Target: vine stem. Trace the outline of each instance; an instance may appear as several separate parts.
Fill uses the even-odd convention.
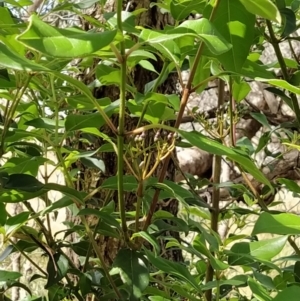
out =
[[[192,85],[200,59],[202,55],[204,47],[204,43],[201,41],[194,60],[189,76],[186,86],[184,87],[179,110],[173,130],[179,128],[189,97],[192,92]],[[152,217],[155,211],[158,201],[160,190],[156,189],[150,206],[149,211],[144,222],[143,231],[146,231],[151,222]],[[164,159],[162,168],[158,178],[158,182],[161,183],[164,181],[169,164],[171,157],[171,153]],[[214,5],[210,16],[209,21],[212,21],[214,17],[221,0],[216,0]]]

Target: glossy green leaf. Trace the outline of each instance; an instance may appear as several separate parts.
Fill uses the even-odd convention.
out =
[[[149,251],[145,249],[145,252],[148,258],[149,262],[155,266],[158,269],[165,272],[173,275],[187,282],[198,291],[200,291],[200,287],[198,285],[196,281],[185,266],[179,263],[168,260],[161,257],[156,257]]]
[[[244,64],[240,73],[242,75],[253,79],[259,77],[257,76],[267,79],[272,79],[275,77],[273,73],[267,70],[267,67],[263,65],[261,65],[255,62],[253,62],[248,59],[247,59]]]
[[[231,43],[232,47],[229,51],[217,57],[227,71],[239,72],[242,68],[247,58],[254,36],[255,16],[248,12],[239,0],[221,0],[215,14],[213,23],[216,28],[225,39]],[[208,6],[203,15],[208,19],[211,13],[212,7]]]
[[[7,203],[16,203],[29,200],[34,198],[37,197],[42,196],[45,192],[46,194],[46,190],[41,189],[41,190],[34,192],[27,192],[18,190],[10,189],[9,190],[5,190],[1,191],[0,189],[0,202]]]
[[[114,261],[113,266],[119,269],[120,275],[123,282],[126,286],[126,290],[127,290],[130,296],[130,300],[140,300],[142,293],[147,287],[149,285],[149,281],[150,277],[145,257],[138,251],[125,249],[121,249],[118,253],[116,258]]]
[[[30,214],[30,212],[26,211],[25,211],[18,214],[7,219],[4,227],[5,233],[6,236],[10,235],[13,232],[18,229],[27,222]]]
[[[10,49],[5,45],[1,43],[0,44],[0,66],[10,68],[14,70],[27,71],[27,72],[32,71],[39,71],[41,72],[50,71],[50,70],[40,64],[35,63],[27,59]]]
[[[232,93],[235,101],[239,102],[243,100],[248,94],[251,90],[250,85],[246,82],[239,82],[241,83],[234,82],[232,88],[233,89]]]
[[[0,17],[1,15],[0,23],[0,28],[4,28],[1,25],[7,25],[6,29],[5,31],[9,34],[18,34],[19,32],[19,31],[15,26],[14,28],[15,23],[13,20],[9,9],[5,7],[0,7]]]
[[[99,128],[105,124],[104,118],[103,118],[101,114],[97,113],[90,113],[89,115],[85,115],[73,114],[68,115],[65,122],[65,127],[67,131],[72,131],[85,128]],[[109,105],[103,108],[103,110],[108,117],[110,117],[119,106],[119,103],[120,102],[116,101]]]
[[[282,36],[285,37],[293,33],[297,30],[296,17],[296,16],[293,10],[288,8],[281,8],[280,11],[283,21],[283,29]]]
[[[80,288],[80,290],[83,296],[85,296],[91,292],[92,288],[92,282],[90,278],[90,275],[86,274],[81,274],[80,277],[78,284]]]
[[[59,282],[67,273],[69,267],[69,263],[67,258],[63,255],[57,253],[53,255],[53,258],[49,257],[47,266],[48,280],[45,286],[45,289],[49,289],[52,286]]]
[[[86,56],[110,44],[113,40],[116,34],[116,31],[107,31],[95,33],[89,33],[74,28],[70,29],[62,29],[53,27],[42,21],[34,13],[29,19],[29,28],[16,38],[21,42],[30,48],[50,56],[58,58],[72,58]]]
[[[123,183],[124,183],[123,187],[124,191],[136,191],[138,185],[137,181],[135,177],[130,175],[125,175],[123,178]],[[101,185],[102,189],[108,189],[117,190],[117,176],[113,176],[105,180]]]
[[[21,277],[22,275],[21,273],[9,271],[4,270],[0,270],[0,282],[6,282],[10,281],[15,280]]]
[[[300,287],[295,285],[293,285],[284,289],[275,296],[272,300],[275,301],[298,301],[299,299],[300,291]]]
[[[181,136],[194,146],[196,146],[201,149],[210,153],[221,156],[227,156],[231,160],[236,162],[244,169],[255,177],[259,181],[269,186],[273,192],[274,189],[267,178],[263,174],[255,165],[251,160],[245,153],[235,149],[227,147],[218,142],[206,137],[198,132],[186,132],[180,130],[179,132]]]
[[[43,165],[47,160],[47,159],[40,157],[26,158],[22,158],[14,157],[16,158],[11,158],[3,165],[3,169],[10,174],[28,174],[35,177],[38,174],[39,166]]]
[[[257,15],[267,19],[281,23],[281,16],[279,11],[275,4],[270,0],[239,0],[245,7],[248,11],[255,15]]]
[[[172,0],[170,4],[170,10],[171,14],[174,19],[179,21],[183,20],[190,15],[192,11],[196,11],[201,14],[206,4],[206,0],[193,1],[195,0]]]
[[[257,78],[254,80],[266,82],[274,86],[282,88],[287,90],[291,92],[296,94],[300,94],[300,88],[292,85],[287,82],[287,81],[279,79],[267,79]]]
[[[258,113],[252,112],[254,113],[250,113],[251,116],[260,123],[264,126],[269,129],[271,129],[270,125],[268,121],[268,120],[264,114]]]
[[[72,204],[73,204],[73,202],[70,197],[65,196],[63,197],[57,201],[53,202],[50,206],[47,207],[39,214],[44,215],[51,212],[55,211],[59,209],[67,207]]]
[[[86,194],[86,193],[78,191],[75,189],[71,188],[67,186],[54,183],[48,183],[44,185],[44,189],[48,191],[51,190],[53,190],[58,191],[76,201],[82,204],[84,204],[84,202],[83,200]]]
[[[283,235],[293,235],[300,234],[300,217],[294,214],[288,213],[275,214],[271,214],[264,211],[259,217],[254,226],[252,233],[252,235],[263,233],[267,233]]]
[[[253,274],[256,280],[262,284],[266,289],[276,289],[276,288],[273,281],[271,277],[267,275],[254,271]]]
[[[277,182],[285,186],[289,191],[294,192],[298,194],[300,194],[300,187],[295,181],[284,178],[279,178],[278,177]]]
[[[34,177],[30,175],[26,174],[20,174],[22,173],[18,174],[13,174],[3,177],[0,176],[0,181],[2,182],[2,186],[4,189],[8,189],[19,190],[27,192],[36,192],[44,188],[44,184],[39,181]]]
[[[110,225],[118,229],[120,229],[120,226],[118,221],[112,216],[111,217],[111,213],[106,212],[101,209],[102,210],[99,210],[91,208],[85,208],[81,210],[80,210],[77,215],[79,216],[82,215],[94,215],[96,216],[109,225]]]
[[[91,244],[87,241],[78,241],[80,242],[73,243],[70,245],[68,245],[74,252],[80,256],[82,256],[86,257],[88,254],[89,249],[90,245]]]
[[[233,46],[228,42],[228,38],[226,41],[224,36],[221,31],[219,34],[219,29],[215,27],[215,22],[211,23],[207,18],[202,18],[198,20],[187,20],[180,24],[177,28],[169,32],[181,32],[186,35],[192,34],[196,34],[196,36],[202,40],[209,50],[209,51],[215,55],[219,55],[225,52],[225,53],[229,51]]]
[[[269,301],[273,300],[270,295],[268,291],[262,286],[252,278],[249,278],[248,280],[248,284],[253,294],[256,298],[257,300],[264,301]]]
[[[181,56],[179,47],[178,46],[173,40],[176,38],[178,38],[182,37],[182,34],[175,34],[171,35],[163,34],[147,29],[143,29],[139,37],[139,39],[141,43],[147,43],[149,44],[156,49],[172,62],[178,64]]]
[[[137,232],[132,235],[132,239],[136,237],[140,237],[144,239],[152,245],[154,249],[156,257],[158,255],[160,251],[160,247],[156,239],[150,234],[144,231],[139,231],[141,232]]]
[[[244,264],[247,262],[250,257],[243,255],[249,255],[252,257],[262,259],[269,260],[279,254],[285,245],[287,241],[287,236],[283,236],[281,237],[264,240],[252,242],[242,242],[236,243],[232,246],[230,250],[233,254],[229,255],[228,259],[228,263],[233,265]]]
[[[98,169],[104,173],[105,173],[105,165],[104,161],[96,158],[88,157],[83,157],[85,158],[81,158],[81,162],[86,166],[90,168],[94,168]]]
[[[63,128],[64,126],[64,122],[63,120],[59,120],[57,124],[55,120],[48,118],[35,118],[37,119],[32,119],[24,123],[26,125],[31,126],[37,128],[49,129],[50,130],[58,128]]]

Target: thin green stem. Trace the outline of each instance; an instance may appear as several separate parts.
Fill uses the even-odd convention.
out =
[[[221,163],[222,157],[215,155],[213,162],[213,185],[214,183],[212,194],[212,207],[213,209],[211,213],[211,230],[218,233],[218,226],[219,212],[220,190],[216,185],[220,183],[221,169]],[[221,117],[219,122],[222,123],[219,127],[219,136],[223,136],[223,112],[222,108],[224,103],[225,84],[223,80],[219,79],[218,94],[218,107],[221,111]],[[206,273],[206,283],[207,283],[213,280],[214,270],[210,262],[208,262],[208,267]],[[212,290],[210,289],[205,292],[207,301],[212,301]]]
[[[126,85],[127,79],[126,70],[127,66],[126,61],[124,36],[123,39],[120,43],[121,67],[120,96],[119,121],[117,132],[117,151],[118,149],[117,158],[117,166],[118,188],[118,202],[121,220],[122,228],[125,240],[128,240],[127,226],[126,219],[126,213],[124,193],[124,163],[123,152],[124,146],[125,120],[126,98]],[[119,32],[123,35],[122,20],[122,0],[118,0],[117,5],[117,24]]]
[[[234,147],[236,143],[235,142],[236,138],[235,137],[235,126],[233,116],[234,109],[235,105],[235,101],[233,97],[232,90],[232,85],[233,85],[232,81],[232,77],[230,75],[229,80],[229,98],[230,96],[229,103],[229,108],[230,126],[230,136],[231,146],[233,146]]]
[[[279,46],[279,42],[276,37],[274,33],[272,25],[270,21],[266,19],[266,22],[270,37],[270,43],[271,43],[273,47],[281,69],[284,80],[288,82],[290,81],[290,78],[288,74],[287,67],[284,60],[281,50]],[[294,93],[290,93],[290,95],[292,102],[298,125],[300,126],[300,110],[298,102],[297,97]]]
[[[14,98],[12,102],[12,105],[8,108],[7,109],[7,116],[4,116],[4,123],[2,135],[0,145],[0,158],[1,158],[4,152],[4,144],[6,136],[9,130],[10,125],[13,119],[14,114],[17,108],[20,101],[21,101],[22,97],[26,90],[28,86],[33,75],[27,75],[26,81],[22,84],[22,89],[18,88],[16,94],[15,92]],[[20,84],[20,82],[18,82],[18,87]],[[7,106],[9,106],[8,103]]]
[[[14,243],[12,239],[9,239],[9,242],[13,245],[15,249],[19,251],[22,255],[23,256],[38,270],[43,274],[46,276],[48,275],[45,271],[41,269],[39,265],[25,253],[22,249],[18,248],[18,245]]]

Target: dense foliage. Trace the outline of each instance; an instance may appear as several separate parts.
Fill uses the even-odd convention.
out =
[[[31,1],[1,1],[0,14],[0,90],[2,115],[0,121],[0,213],[0,222],[3,245],[0,274],[1,300],[9,300],[13,287],[27,291],[26,300],[127,300],[233,300],[288,301],[298,300],[300,292],[300,252],[296,239],[300,232],[300,216],[291,212],[271,209],[276,192],[283,187],[296,195],[300,193],[300,186],[286,175],[271,178],[256,165],[255,154],[265,150],[274,134],[285,146],[285,154],[298,149],[300,111],[297,97],[300,93],[299,56],[285,58],[279,44],[299,40],[295,34],[299,25],[300,0],[164,0],[151,3],[150,7],[133,9],[121,0],[116,1],[116,12],[105,12],[109,0],[73,2],[63,1],[42,1],[35,13],[28,9]],[[173,158],[176,145],[183,147],[196,147],[214,155],[212,179],[198,179],[187,174],[185,185],[166,179],[168,164]],[[293,120],[274,125],[263,112],[251,112],[240,108],[251,89],[248,82],[253,80],[269,84],[268,90],[274,94],[294,112]],[[214,124],[207,122],[205,114],[196,110],[189,112],[189,116],[203,125],[205,132],[179,130],[190,94],[201,93],[212,80],[218,82],[218,107],[214,112]],[[107,152],[116,153],[116,174],[95,187],[84,185],[77,189],[79,168],[73,167],[79,162],[90,169],[90,177],[96,177],[106,172],[106,163],[100,155]],[[244,115],[249,115],[267,129],[255,147],[249,139],[235,139],[236,125]],[[159,10],[161,14],[169,14],[174,22],[159,30],[136,25],[136,21],[149,9]],[[17,253],[31,264],[34,274],[26,281],[21,271],[12,271],[5,263]],[[158,76],[146,84],[143,91],[138,91],[132,72],[138,66]],[[242,181],[220,183],[222,157],[241,175]],[[58,212],[67,208],[78,221],[68,220],[65,228],[55,233],[52,220]],[[159,93],[158,88],[175,73],[181,88],[180,95]],[[102,245],[111,238],[122,243],[112,264],[106,260]],[[97,99],[93,93],[94,87],[105,88],[110,86],[118,87],[118,100],[108,97]],[[58,19],[81,18],[91,25],[87,32],[79,28],[77,21],[64,27],[53,21],[58,14]],[[276,63],[267,65],[259,60],[266,44],[271,44],[276,54]],[[170,200],[179,202],[180,214],[176,216],[157,205]],[[177,262],[165,256],[166,249],[180,249],[184,254],[185,262]],[[220,236],[218,224],[232,220],[239,232],[229,230]],[[84,11],[97,4],[102,16],[101,21]],[[196,190],[205,187],[211,188],[211,202],[207,202]],[[50,182],[51,175],[58,170],[62,173],[66,184]],[[134,210],[128,208],[124,196],[130,192],[135,197]],[[294,253],[277,258],[287,244],[291,245]],[[228,191],[227,205],[221,205],[220,189]],[[22,204],[22,212],[11,215],[11,205]],[[76,140],[88,147],[82,150],[67,143]],[[63,196],[54,202],[50,191],[60,192]],[[70,257],[69,249],[78,255],[79,265]],[[96,197],[100,191],[105,197],[100,207]],[[243,231],[251,218],[255,225],[247,232]],[[35,290],[35,283],[43,283],[45,291]],[[155,61],[164,62],[161,70],[155,70]],[[84,69],[90,82],[79,79]],[[183,84],[182,73],[189,70],[187,82]],[[284,152],[274,154],[276,160],[283,160]],[[178,239],[168,234],[170,230],[181,234]],[[74,243],[68,239],[75,232],[78,238]],[[43,209],[36,207],[37,198],[43,202]],[[129,119],[137,126],[128,130]],[[49,157],[53,152],[56,156],[55,161]],[[196,13],[200,18],[189,18]],[[262,233],[272,234],[267,239]],[[152,136],[150,145],[145,141]]]

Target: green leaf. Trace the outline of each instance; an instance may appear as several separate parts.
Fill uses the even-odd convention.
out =
[[[270,239],[252,242],[245,242],[235,243],[230,250],[233,254],[229,255],[228,259],[228,263],[233,265],[237,265],[241,264],[242,265],[249,261],[249,256],[245,257],[245,255],[249,255],[255,258],[269,260],[279,254],[285,245],[287,240],[287,236],[284,236]]]
[[[145,249],[144,249],[149,261],[152,264],[161,271],[171,274],[188,283],[193,287],[199,292],[201,291],[196,281],[185,266],[176,262],[173,262],[169,260],[165,259],[161,257],[156,257],[149,251]]]
[[[54,183],[48,183],[44,185],[44,189],[47,191],[52,190],[58,191],[74,200],[78,201],[80,204],[84,204],[84,202],[83,200],[86,195],[86,193],[78,191],[75,189],[62,185]]]
[[[42,189],[38,191],[34,192],[27,192],[10,189],[11,190],[5,190],[1,191],[0,189],[0,202],[7,203],[16,203],[32,199],[40,196],[47,192],[48,191],[46,191]]]
[[[128,191],[128,192],[132,191],[136,191],[138,185],[137,181],[135,177],[130,175],[125,175],[123,178],[123,183],[124,183],[123,187],[124,191]],[[101,184],[102,189],[107,189],[116,190],[118,189],[117,184],[117,176],[113,176],[103,181],[102,186]]]
[[[47,266],[48,280],[45,286],[45,289],[48,289],[60,281],[67,273],[69,267],[69,263],[67,258],[63,255],[57,253],[53,255],[53,257],[54,258],[50,257],[49,258]]]
[[[92,288],[92,282],[90,278],[91,276],[88,274],[82,274],[80,275],[79,284],[80,290],[83,296],[85,296],[91,292]]]
[[[209,138],[208,138],[201,134],[195,131],[191,132],[187,132],[179,130],[180,135],[194,146],[196,146],[201,149],[213,154],[221,156],[227,156],[231,160],[237,162],[244,169],[252,175],[259,181],[265,184],[270,187],[271,191],[274,191],[274,189],[267,178],[264,175],[255,165],[251,160],[245,153],[235,149],[226,147],[226,146]]]
[[[300,187],[295,181],[284,178],[279,178],[278,177],[277,182],[283,185],[290,191],[295,193],[300,194]]]
[[[248,280],[248,284],[253,294],[256,298],[257,299],[261,301],[271,301],[272,299],[270,296],[269,292],[257,282],[252,279],[254,278],[249,278]]]
[[[111,213],[106,212],[101,209],[101,210],[94,209],[90,208],[85,208],[81,210],[80,210],[77,215],[94,215],[102,219],[106,224],[111,225],[116,228],[119,229],[120,229],[120,225],[119,224],[113,216],[111,216]]]
[[[272,79],[274,78],[274,74],[272,72],[268,71],[266,66],[258,64],[258,63],[250,61],[251,60],[247,59],[244,64],[240,73],[242,75],[253,79],[259,77],[267,79]]]
[[[26,125],[31,126],[37,128],[50,129],[48,130],[56,129],[57,125],[58,125],[58,129],[59,128],[63,128],[64,126],[64,121],[60,120],[58,122],[56,125],[56,120],[47,118],[35,118],[37,119],[32,119],[24,123]]]
[[[276,288],[273,281],[271,277],[264,274],[253,271],[253,274],[257,281],[259,281],[265,288],[275,290],[273,289],[277,289]]]
[[[291,98],[286,95],[283,91],[273,87],[267,87],[266,90],[272,93],[273,93],[278,96],[283,100],[284,100],[287,105],[293,110],[294,109],[293,106]]]
[[[255,15],[258,15],[264,18],[281,23],[281,16],[279,11],[275,4],[270,0],[239,0],[245,7],[249,12]]]
[[[233,84],[233,92],[232,90],[233,96],[235,101],[239,102],[243,100],[248,94],[251,90],[251,89],[250,85],[246,82],[242,82],[238,83],[235,81]]]
[[[266,82],[274,86],[276,86],[287,90],[291,92],[299,95],[300,93],[300,88],[297,87],[290,84],[284,80],[276,79],[269,79],[259,78],[255,78],[255,80],[260,81]]]
[[[178,65],[180,57],[180,50],[178,46],[174,41],[174,39],[179,38],[183,36],[182,34],[175,34],[171,35],[163,34],[147,29],[143,29],[140,35],[139,36],[140,43],[147,43],[149,44],[160,52],[167,58],[172,62],[173,62]]]
[[[148,233],[144,231],[139,231],[141,232],[134,233],[131,238],[133,239],[133,238],[137,237],[141,237],[147,241],[153,246],[155,253],[156,257],[158,255],[160,251],[160,247],[157,241],[153,236]]]
[[[88,254],[90,243],[87,241],[80,241],[67,246],[72,249],[74,252],[80,256],[82,256],[86,257]]]
[[[154,73],[159,74],[155,69],[152,63],[146,60],[140,60],[138,63],[140,66],[146,70],[154,72]]]
[[[296,261],[294,267],[295,281],[299,283],[300,283],[300,261]]]
[[[2,43],[0,43],[0,66],[3,67],[10,68],[14,70],[27,71],[27,72],[34,71],[42,71],[40,72],[50,71],[50,70],[40,64],[37,64],[27,59],[10,49],[5,45]]]
[[[201,14],[206,4],[206,0],[200,0],[196,1],[192,0],[172,0],[170,4],[170,10],[171,14],[174,19],[179,21],[183,20],[190,15],[192,11],[195,11]]]
[[[177,32],[181,32],[186,35],[193,34],[202,40],[209,50],[209,51],[215,55],[219,55],[227,52],[231,49],[232,45],[223,38],[227,38],[220,32],[219,34],[219,29],[215,27],[215,22],[211,23],[208,19],[202,18],[198,20],[187,20],[182,23],[175,29],[171,31],[168,31],[168,33]],[[183,40],[187,37],[183,36]]]
[[[300,234],[300,217],[294,214],[288,213],[275,214],[273,215],[264,211],[259,217],[254,226],[252,233],[252,235],[263,233],[267,233],[283,235],[293,235]]]
[[[228,71],[240,72],[247,58],[251,46],[253,42],[254,36],[255,16],[248,12],[239,0],[221,0],[215,14],[213,24],[222,36],[231,43],[232,47],[229,51],[217,57],[217,58]],[[211,6],[207,6],[204,15],[207,19],[210,16],[212,8]]]
[[[14,272],[2,270],[0,270],[0,282],[6,282],[18,279],[19,278],[23,275],[22,274],[18,272]]]
[[[105,165],[104,161],[96,158],[90,157],[82,157],[80,161],[86,166],[90,168],[94,168],[98,169],[104,173],[105,173]]]
[[[29,27],[21,35],[17,36],[17,40],[21,42],[28,47],[50,56],[58,58],[72,58],[86,56],[109,45],[113,40],[116,34],[116,31],[106,31],[95,33],[90,33],[73,28],[69,29],[62,29],[55,27],[53,27],[42,21],[33,13],[29,19]]]
[[[30,212],[21,212],[21,213],[7,219],[6,223],[4,227],[5,233],[6,236],[10,235],[10,234],[18,229],[24,224],[27,222],[30,214]]]
[[[299,299],[300,291],[300,287],[295,285],[293,285],[284,289],[280,292],[273,298],[273,301],[298,301]]]
[[[271,129],[271,126],[270,126],[268,121],[265,115],[260,113],[252,113],[251,111],[250,115],[260,123],[264,126],[270,129]]]
[[[90,113],[89,115],[85,115],[71,114],[66,117],[65,125],[66,131],[72,131],[85,128],[99,128],[105,124],[104,117],[103,119],[102,115],[97,112],[98,113]],[[101,107],[107,116],[110,117],[119,106],[119,101],[116,101],[105,107]],[[88,91],[88,95],[92,98],[94,97],[91,95],[89,89]]]
[[[44,184],[39,181],[34,177],[30,175],[24,174],[13,174],[6,177],[4,178],[6,179],[0,177],[0,182],[5,181],[4,185],[2,187],[5,189],[10,189],[19,190],[27,192],[36,192],[44,188]]]
[[[297,30],[296,17],[296,16],[293,10],[288,8],[281,8],[280,11],[283,21],[283,28],[282,37],[286,37],[291,34],[293,33]]]
[[[64,208],[74,203],[73,202],[70,198],[71,197],[64,196],[59,200],[54,202],[49,206],[47,207],[40,213],[42,216],[49,213],[54,211],[58,209]]]
[[[145,258],[140,252],[134,250],[122,249],[118,252],[116,259],[114,261],[113,266],[119,269],[120,275],[123,282],[126,286],[127,291],[128,291],[130,296],[130,300],[140,300],[143,291],[148,287],[149,283],[149,279],[150,277],[148,269]]]

